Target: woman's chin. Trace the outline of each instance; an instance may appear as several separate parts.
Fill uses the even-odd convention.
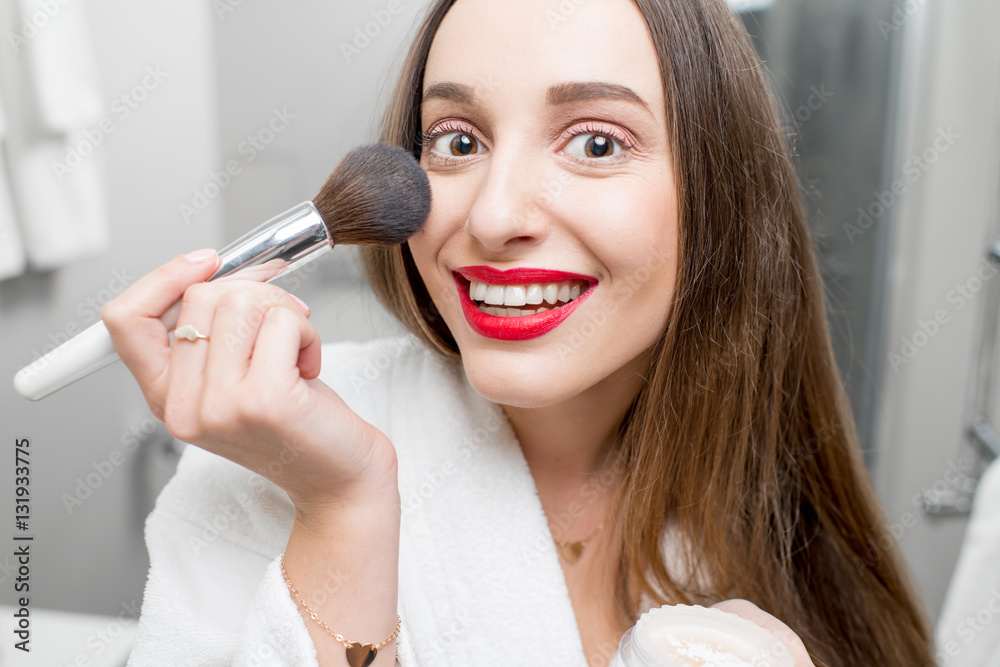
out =
[[[472,387],[484,398],[500,405],[523,408],[539,408],[557,404],[571,398],[582,391],[584,387],[568,386],[567,378],[555,377],[550,373],[537,369],[500,368],[488,364],[470,363],[463,360],[463,366],[467,377]]]

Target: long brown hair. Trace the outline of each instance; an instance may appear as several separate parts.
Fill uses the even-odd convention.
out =
[[[854,424],[832,353],[819,270],[786,137],[762,67],[742,24],[722,0],[633,0],[644,17],[659,58],[680,210],[680,260],[673,304],[666,329],[654,346],[648,377],[621,426],[617,465],[623,472],[615,507],[622,528],[617,600],[625,616],[634,620],[628,581],[635,580],[655,604],[711,603],[730,598],[746,598],[787,623],[803,640],[818,667],[892,665],[910,667],[934,664],[928,625],[894,545],[884,543],[888,530],[861,458]],[[408,246],[362,250],[366,272],[382,303],[435,351],[458,358],[457,347],[418,274]],[[420,106],[425,65],[434,35],[455,0],[435,1],[413,44],[382,126],[382,140],[419,154]],[[662,538],[668,525],[680,536],[681,568],[668,568]]]

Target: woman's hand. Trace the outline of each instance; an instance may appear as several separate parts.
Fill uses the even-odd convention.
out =
[[[102,316],[119,356],[136,378],[155,417],[164,421],[171,435],[233,461],[273,481],[289,494],[301,519],[324,509],[371,501],[378,493],[396,494],[396,453],[385,435],[355,414],[332,389],[316,379],[320,370],[320,339],[309,319],[309,307],[279,288],[266,283],[235,279],[203,282],[214,273],[217,257],[214,251],[201,251],[176,258],[142,278],[103,308]],[[175,337],[172,347],[160,316],[179,300],[183,299],[177,326],[190,325],[210,338],[191,341]]]
[[[765,612],[748,600],[742,599],[731,599],[713,605],[713,607],[722,611],[735,614],[762,627],[775,637],[781,641],[795,661],[795,667],[815,667],[802,641],[785,623]]]

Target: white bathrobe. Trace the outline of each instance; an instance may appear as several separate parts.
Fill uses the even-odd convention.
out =
[[[325,345],[321,377],[362,417],[384,432],[397,449],[402,508],[398,608],[402,621],[396,656],[401,667],[447,666],[464,667],[538,666],[585,667],[587,663],[558,556],[532,477],[510,424],[499,407],[479,396],[469,384],[460,365],[438,357],[411,336],[359,344]],[[129,667],[203,665],[317,665],[315,650],[303,620],[281,576],[277,558],[286,545],[293,519],[293,506],[283,490],[237,464],[188,445],[175,476],[162,493],[145,526],[151,564],[136,643]],[[383,638],[356,638],[375,643]]]

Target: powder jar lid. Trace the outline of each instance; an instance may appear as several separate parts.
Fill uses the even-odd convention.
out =
[[[669,605],[647,611],[622,639],[615,664],[624,667],[697,667],[708,665],[715,667],[794,667],[795,662],[788,648],[768,631],[752,622],[734,614],[696,605]]]

